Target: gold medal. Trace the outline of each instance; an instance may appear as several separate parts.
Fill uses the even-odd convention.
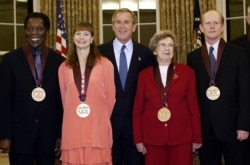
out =
[[[171,116],[171,113],[169,109],[165,107],[161,108],[158,112],[157,116],[158,118],[161,122],[165,122],[169,120]]]
[[[46,93],[44,89],[40,87],[37,87],[33,89],[31,95],[34,101],[39,102],[43,101],[45,99],[46,95]]]
[[[217,100],[220,96],[220,91],[218,87],[214,86],[210,86],[206,91],[206,95],[208,99],[213,100]]]
[[[82,103],[78,105],[76,109],[76,114],[81,118],[85,118],[89,116],[90,112],[90,108],[87,104],[83,103]]]

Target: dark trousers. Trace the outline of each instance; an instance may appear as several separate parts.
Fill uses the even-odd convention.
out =
[[[243,165],[250,165],[250,140],[248,137],[248,139],[242,142],[243,148],[243,154],[244,152],[243,156],[244,155],[243,163],[244,161]]]
[[[10,165],[54,165],[55,163],[55,158],[56,157],[45,154],[38,153],[40,154],[30,153],[18,153],[14,151],[12,151],[9,153],[9,157]]]
[[[115,140],[113,140],[112,155],[113,165],[144,165],[144,156],[140,153],[138,152],[134,143],[133,144],[133,139],[127,139],[119,138]]]
[[[37,129],[35,141],[33,145],[33,148],[28,152],[23,152],[19,150],[16,150],[15,143],[16,142],[12,142],[11,148],[10,150],[9,157],[10,165],[54,165],[55,163],[55,150],[54,152],[55,145],[52,145],[54,146],[48,144],[44,145],[43,140],[39,134],[39,133],[38,129]]]
[[[236,138],[235,141],[229,142],[224,142],[214,139],[212,140],[203,140],[203,144],[201,148],[199,150],[200,164],[203,165],[221,165],[222,157],[223,156],[225,161],[225,165],[243,165],[243,153],[242,142],[239,142]]]

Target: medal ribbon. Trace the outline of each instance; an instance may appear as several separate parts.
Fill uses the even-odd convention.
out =
[[[154,66],[154,78],[156,82],[157,86],[158,89],[161,96],[163,106],[166,107],[167,107],[167,103],[166,101],[170,86],[171,83],[173,78],[173,73],[174,65],[175,64],[171,63],[168,68],[167,74],[166,87],[164,87],[164,85],[162,83],[159,67],[158,65]]]
[[[217,57],[215,69],[215,74],[213,80],[215,83],[215,78],[219,67],[221,58],[225,47],[226,46],[226,42],[222,39],[221,38],[219,44],[218,48]],[[201,49],[201,53],[203,60],[204,64],[208,74],[210,75],[210,66],[209,57],[208,53],[209,54],[207,50],[208,50],[206,44],[204,44]],[[211,77],[210,80],[209,84],[211,87]]]
[[[42,78],[40,79],[38,79],[36,74],[35,63],[34,58],[32,54],[31,47],[27,44],[26,43],[23,47],[24,53],[28,62],[30,68],[36,84],[36,86],[41,86],[42,84]],[[43,52],[41,59],[41,66],[42,64],[41,70],[41,74],[42,74],[44,70],[45,64],[47,60],[49,50],[48,47],[44,47]]]
[[[77,65],[79,66],[73,68],[74,80],[78,90],[79,94],[79,98],[83,103],[86,99],[86,94],[89,81],[90,75],[92,70],[92,66],[86,66],[85,71],[84,89],[84,93],[82,95],[82,77],[80,69],[80,65]]]

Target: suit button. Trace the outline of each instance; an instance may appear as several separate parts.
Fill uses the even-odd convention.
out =
[[[165,123],[164,126],[167,127],[168,125],[169,124]]]

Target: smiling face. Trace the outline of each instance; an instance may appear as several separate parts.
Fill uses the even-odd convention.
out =
[[[44,26],[43,20],[40,18],[31,18],[27,21],[27,25],[25,29],[25,36],[28,43],[32,48],[39,49],[45,46],[45,42],[47,37],[47,31]]]
[[[130,40],[132,36],[132,34],[135,30],[136,28],[136,24],[134,22],[132,15],[128,12],[119,12],[121,13],[117,13],[114,17],[113,23],[112,27],[117,39],[122,43],[124,44]]]
[[[75,32],[73,39],[74,43],[78,49],[84,49],[90,47],[91,42],[92,43],[94,38],[93,37],[91,33],[91,32],[84,30],[79,30]]]
[[[158,42],[158,45],[154,51],[154,53],[157,57],[158,64],[161,65],[169,65],[171,62],[174,55],[174,43],[172,38],[171,37],[167,37],[163,39]]]

